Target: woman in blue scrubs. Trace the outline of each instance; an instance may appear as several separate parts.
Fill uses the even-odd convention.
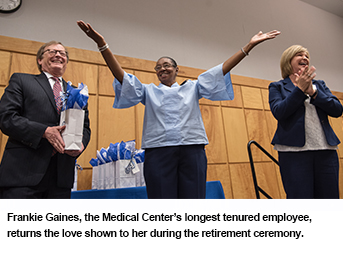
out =
[[[169,57],[161,57],[156,63],[155,70],[160,83],[159,85],[141,83],[135,76],[124,71],[110,50],[103,36],[97,32],[88,24],[78,20],[79,27],[92,39],[97,43],[98,48],[115,78],[113,84],[115,95],[114,108],[128,108],[142,102],[145,107],[142,141],[142,147],[145,151],[144,174],[147,190],[148,198],[206,198],[206,184],[207,160],[204,147],[208,142],[199,106],[199,99],[204,98],[212,100],[232,100],[234,96],[230,74],[230,70],[234,67],[257,45],[266,40],[274,38],[281,33],[275,30],[267,33],[260,32],[251,39],[248,44],[223,63],[203,73],[194,81],[188,80],[180,85],[175,81],[179,70],[176,61]]]

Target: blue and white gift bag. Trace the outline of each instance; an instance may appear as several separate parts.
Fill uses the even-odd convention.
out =
[[[82,146],[82,142],[85,110],[84,112],[83,108],[87,105],[88,97],[88,90],[87,86],[80,82],[78,88],[74,88],[71,86],[71,82],[68,82],[67,91],[65,94],[62,94],[63,103],[62,108],[60,119],[60,125],[66,125],[65,129],[62,133],[62,137],[65,143],[65,150],[81,150]]]
[[[140,149],[135,151],[134,158],[140,172],[136,174],[136,186],[145,186],[145,183],[143,171],[144,166],[145,150]]]
[[[123,142],[112,144],[112,142],[108,148],[102,148],[97,151],[97,159],[91,159],[90,163],[93,167],[92,182],[92,189],[100,189],[123,188],[129,187],[144,186],[145,184],[143,176],[144,150],[135,150],[135,141],[134,141]]]

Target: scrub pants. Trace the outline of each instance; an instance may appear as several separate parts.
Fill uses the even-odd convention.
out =
[[[205,152],[204,145],[183,145],[179,146],[171,146],[145,149],[144,175],[147,191],[148,199],[204,199],[206,195],[207,158]]]
[[[339,162],[336,150],[317,150],[315,151],[285,152],[278,152],[279,156],[279,160],[280,170],[284,188],[288,199],[339,199],[339,182],[338,178],[339,170]]]

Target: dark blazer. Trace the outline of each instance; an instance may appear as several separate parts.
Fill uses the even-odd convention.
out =
[[[42,138],[45,131],[48,126],[58,126],[60,117],[57,111],[51,86],[45,74],[36,75],[19,73],[14,73],[11,77],[8,85],[0,101],[0,128],[4,134],[8,135],[8,139],[0,166],[0,187],[33,186],[37,185],[41,180],[46,172],[53,152],[53,147],[46,138]],[[58,187],[72,188],[74,180],[74,171],[76,158],[65,154],[57,154]],[[90,139],[90,133],[88,111],[86,106],[85,113],[83,135],[83,144],[85,149]],[[65,91],[67,83],[63,79],[63,85]]]
[[[271,83],[269,86],[269,100],[270,108],[274,116],[278,121],[277,129],[273,139],[272,140],[272,145],[277,144],[301,147],[305,145],[305,127],[304,129],[305,109],[304,102],[308,96],[303,93],[297,86],[296,88],[288,76],[286,79]],[[330,125],[328,120],[328,116],[337,117],[341,116],[343,108],[340,102],[331,92],[323,80],[313,80],[312,83],[317,86],[318,93],[315,99],[311,99],[311,104],[315,105],[319,119],[325,134],[328,144],[334,146],[339,144],[340,142]]]

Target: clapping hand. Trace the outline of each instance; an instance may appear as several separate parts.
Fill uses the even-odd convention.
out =
[[[300,89],[305,93],[310,94],[308,95],[313,95],[314,91],[314,90],[312,86],[312,81],[316,75],[315,70],[316,72],[316,68],[313,66],[310,67],[306,66],[305,69],[299,71],[299,73],[294,73],[295,78],[295,82],[296,86]]]

